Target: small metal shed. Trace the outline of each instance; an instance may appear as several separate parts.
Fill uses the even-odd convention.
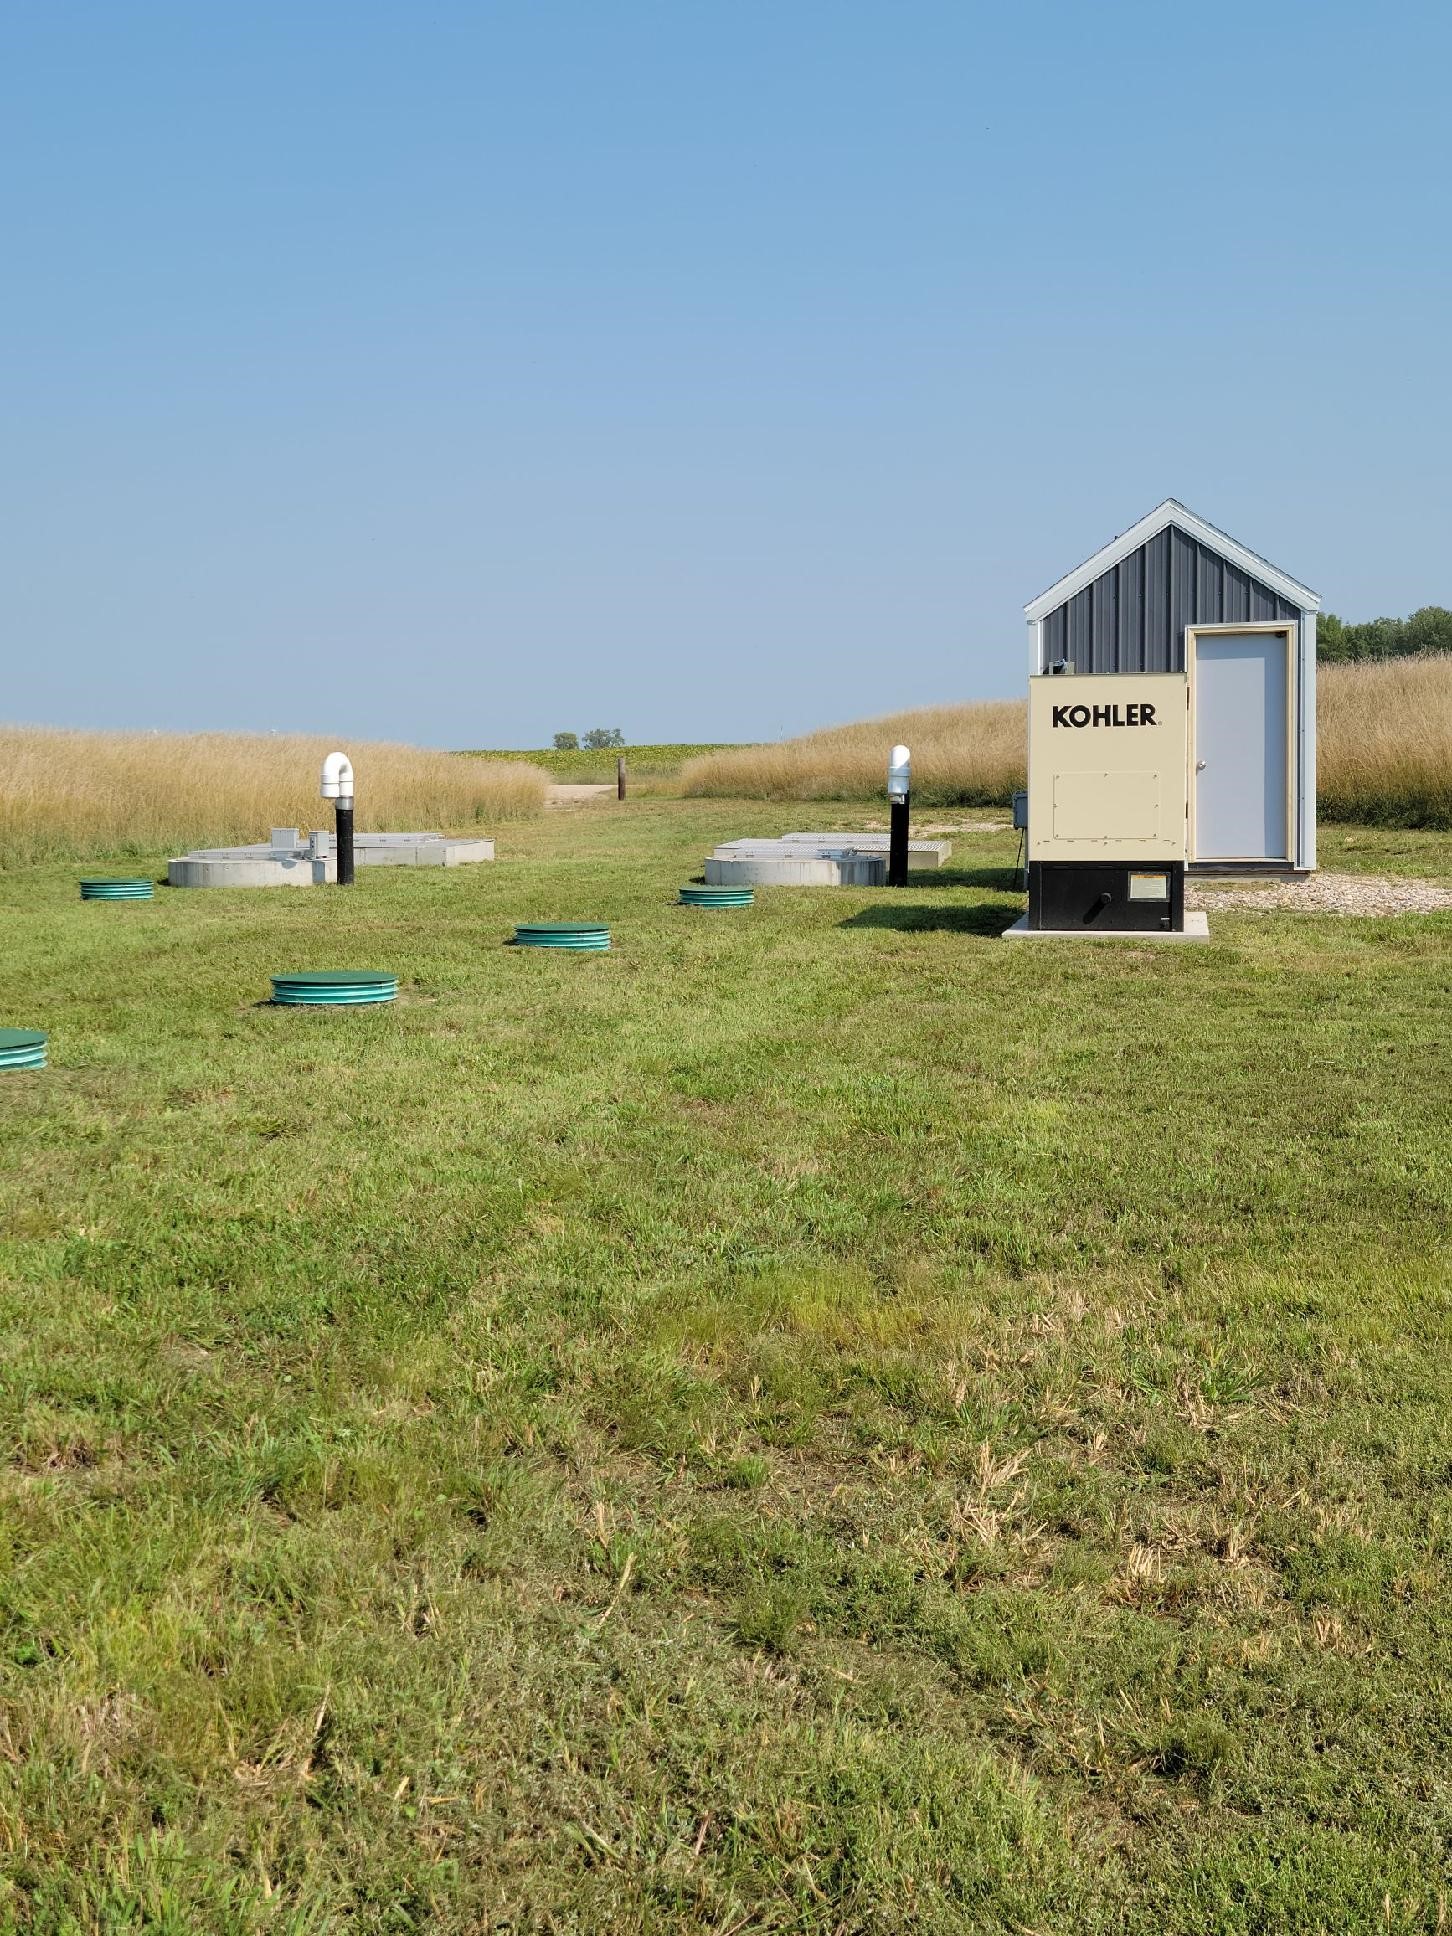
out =
[[[1169,498],[1026,606],[1030,676],[1185,672],[1190,692],[1188,865],[1193,869],[1308,870],[1315,867],[1315,687],[1317,594],[1179,503]]]

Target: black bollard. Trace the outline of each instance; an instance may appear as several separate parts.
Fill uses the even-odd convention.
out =
[[[888,887],[905,887],[908,882],[910,796],[906,795],[901,799],[890,803],[890,835],[887,883]]]
[[[339,799],[336,805],[336,871],[337,885],[354,885],[355,874],[354,847],[354,801],[350,798]]]

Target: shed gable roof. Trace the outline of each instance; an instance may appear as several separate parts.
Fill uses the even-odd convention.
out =
[[[1044,618],[1166,528],[1174,526],[1263,583],[1308,614],[1320,611],[1320,596],[1171,497],[1025,606],[1025,615],[1031,622]]]

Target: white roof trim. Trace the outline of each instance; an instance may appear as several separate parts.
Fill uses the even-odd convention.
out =
[[[1030,622],[1044,618],[1171,524],[1263,583],[1302,610],[1312,614],[1320,610],[1320,596],[1173,499],[1164,502],[1023,608]]]

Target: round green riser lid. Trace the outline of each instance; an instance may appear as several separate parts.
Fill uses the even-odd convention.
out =
[[[397,977],[380,971],[348,970],[303,971],[272,976],[273,1001],[284,1004],[345,1005],[392,1001],[397,993]]]
[[[687,884],[679,890],[680,904],[709,908],[734,908],[754,905],[754,889],[749,886],[730,887]]]
[[[118,900],[149,899],[154,898],[154,884],[149,878],[99,878],[80,880],[81,899],[114,899]]]
[[[274,982],[288,985],[322,987],[334,987],[348,985],[362,985],[397,984],[397,975],[380,971],[363,971],[333,970],[329,971],[304,971],[273,976]]]
[[[47,1034],[41,1031],[3,1027],[0,1031],[0,1069],[42,1068],[46,1066]]]
[[[606,925],[592,922],[536,922],[516,925],[514,940],[518,946],[566,949],[579,951],[608,949],[610,942],[610,931]]]

